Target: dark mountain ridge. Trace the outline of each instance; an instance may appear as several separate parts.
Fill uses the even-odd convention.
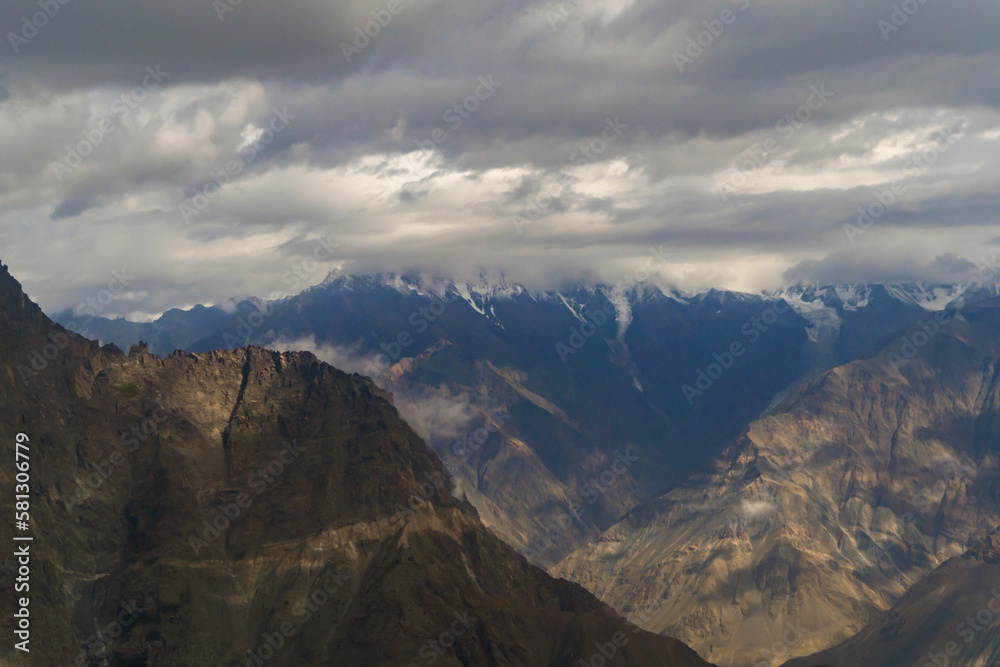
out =
[[[662,497],[632,511],[594,543],[565,558],[552,572],[582,583],[625,615],[642,615],[642,627],[681,638],[707,658],[726,665],[755,665],[814,653],[844,641],[865,628],[938,567],[1000,524],[1000,299],[991,299],[931,314],[885,339],[879,352],[831,370],[791,391],[769,413],[753,422],[709,467],[693,474]],[[810,630],[789,643],[784,636],[793,623]],[[872,645],[858,644],[857,659]]]
[[[508,281],[461,284],[407,277],[332,275],[322,284],[280,301],[243,301],[209,336],[193,338],[206,313],[192,314],[188,325],[162,321],[148,325],[150,334],[194,352],[252,344],[278,349],[311,349],[328,361],[370,377],[396,397],[396,403],[448,465],[488,524],[539,564],[550,565],[594,537],[637,504],[664,492],[691,470],[711,459],[789,386],[846,355],[855,355],[893,323],[900,327],[924,313],[916,298],[894,299],[887,294],[864,295],[863,302],[841,290],[817,295],[760,296],[714,290],[694,297],[664,292],[642,284],[626,290],[603,287],[576,287],[557,292],[533,292]],[[483,429],[488,439],[469,456],[454,457],[455,442]],[[109,324],[93,318],[86,330],[107,341],[117,335]],[[464,420],[438,413],[465,404]],[[613,474],[623,456],[635,463],[622,475]]]
[[[334,369],[308,353],[281,353],[255,348],[160,357],[137,345],[128,353],[91,342],[50,322],[0,264],[0,374],[0,440],[13,443],[20,432],[28,438],[30,481],[30,654],[4,644],[0,659],[5,664],[53,665],[90,662],[116,666],[233,665],[256,659],[277,665],[575,665],[596,655],[616,655],[629,664],[686,666],[706,664],[677,641],[636,630],[577,585],[553,579],[531,565],[482,526],[471,504],[450,492],[455,486],[439,461],[370,382]],[[9,638],[15,629],[13,579],[0,583],[0,625]],[[403,516],[398,514],[431,478],[441,480],[442,491]],[[14,468],[0,466],[0,484],[14,488]]]

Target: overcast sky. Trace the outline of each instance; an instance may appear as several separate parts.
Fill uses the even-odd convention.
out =
[[[527,0],[204,0],[7,0],[0,9],[0,257],[47,311],[74,306],[124,270],[130,279],[106,314],[146,317],[170,308],[290,290],[287,271],[298,271],[304,284],[319,283],[329,270],[434,272],[459,279],[500,272],[532,286],[555,286],[568,280],[615,280],[645,263],[651,248],[673,254],[655,279],[692,291],[712,286],[752,291],[793,282],[958,281],[999,249],[1000,150],[1000,3],[982,0],[701,0],[567,0],[561,3]],[[315,267],[306,262],[323,240],[333,250]],[[873,213],[858,225],[859,206]]]

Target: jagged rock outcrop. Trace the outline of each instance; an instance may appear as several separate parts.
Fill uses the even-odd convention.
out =
[[[867,667],[896,667],[900,665],[935,665],[939,667],[983,667],[1000,664],[1000,634],[996,631],[1000,620],[1000,535],[994,533],[984,540],[976,541],[964,555],[951,558],[914,586],[887,611],[877,614],[870,624],[851,638],[835,647],[812,656],[789,661],[782,667],[852,667],[856,665]]]
[[[724,665],[770,665],[830,647],[857,633],[936,567],[965,551],[967,543],[1000,525],[998,454],[1000,450],[1000,306],[995,299],[971,306],[935,325],[933,316],[887,339],[876,356],[835,368],[787,397],[772,413],[756,421],[707,471],[693,476],[654,503],[634,510],[593,545],[568,557],[551,571],[581,583],[626,616],[643,614],[643,628],[680,637],[707,658]]]
[[[577,585],[548,577],[483,527],[470,503],[451,493],[453,484],[440,461],[366,380],[340,372],[307,353],[277,353],[256,348],[158,357],[139,345],[126,354],[111,346],[101,348],[49,322],[0,264],[0,441],[12,444],[18,432],[30,437],[31,653],[15,651],[8,640],[0,649],[0,663],[49,666],[86,662],[112,666],[271,665],[575,665],[603,651],[617,654],[620,664],[682,666],[706,664],[678,641],[637,630]],[[0,578],[0,627],[5,637],[13,637],[13,577]],[[0,467],[0,489],[13,490],[13,458]],[[10,545],[12,524],[6,521],[0,535]]]
[[[683,474],[711,459],[807,367],[807,321],[787,307],[774,319],[776,302],[757,296],[717,291],[687,298],[640,284],[633,288],[585,287],[538,293],[509,282],[472,284],[394,275],[354,276],[332,275],[325,283],[279,301],[243,301],[204,339],[191,339],[223,311],[219,308],[167,313],[155,323],[139,325],[93,318],[78,323],[98,337],[127,349],[142,334],[152,338],[151,349],[167,356],[176,344],[193,353],[253,344],[273,349],[309,350],[338,367],[372,377],[395,396],[398,408],[450,468],[485,523],[537,564],[547,567],[596,537],[638,503],[659,495]],[[744,355],[705,393],[689,403],[682,386],[699,383],[699,376],[735,339],[747,343]],[[456,455],[455,450],[479,434],[484,436]],[[621,457],[635,457],[632,467],[622,468]],[[868,320],[870,308],[850,313]]]

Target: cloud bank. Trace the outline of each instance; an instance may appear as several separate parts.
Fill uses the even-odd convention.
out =
[[[716,286],[753,291],[795,281],[939,280],[995,251],[1000,91],[996,4],[962,0],[946,4],[889,1],[681,0],[487,0],[243,1],[174,0],[168,3],[15,2],[0,7],[0,151],[0,256],[48,311],[71,307],[102,289],[123,266],[137,277],[106,314],[145,317],[168,309],[281,290],[323,239],[334,239],[337,249],[304,276],[316,284],[333,267],[356,271],[435,271],[460,280],[491,270],[539,287],[582,278],[614,282],[662,244],[674,255],[656,279],[688,290]],[[853,237],[845,226],[867,224]]]

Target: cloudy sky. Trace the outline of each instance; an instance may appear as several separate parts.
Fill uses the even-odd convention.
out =
[[[754,291],[800,281],[959,281],[998,250],[1000,147],[1000,3],[983,0],[609,0],[168,0],[7,0],[0,9],[0,257],[47,311],[74,306],[124,271],[130,279],[107,314],[147,317],[165,309],[282,292],[289,270],[316,284],[330,271],[431,271],[459,279],[498,272],[539,288],[572,280],[615,280],[644,263],[652,248],[673,254],[655,279],[690,291],[712,286]]]

